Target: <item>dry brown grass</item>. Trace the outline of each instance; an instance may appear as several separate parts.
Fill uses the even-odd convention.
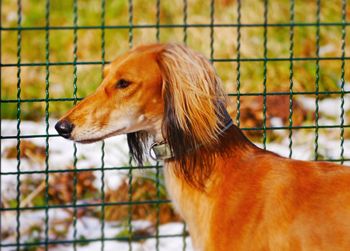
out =
[[[181,221],[179,217],[175,212],[170,203],[155,205],[157,204],[142,204],[132,205],[131,214],[132,220],[147,220],[154,224],[158,221],[158,211],[159,213],[159,223],[162,224],[177,221]],[[157,196],[157,192],[156,183],[151,180],[138,177],[133,180],[132,187],[132,201],[138,201],[155,200],[159,199],[162,200],[166,200],[167,198],[165,194],[161,194],[159,198]],[[121,186],[115,190],[111,190],[107,191],[106,196],[106,202],[125,202],[129,201],[129,186],[126,179],[125,179]],[[120,221],[127,220],[129,216],[129,205],[116,206],[106,206],[106,220],[115,220]]]

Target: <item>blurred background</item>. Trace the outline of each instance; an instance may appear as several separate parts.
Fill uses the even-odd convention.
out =
[[[79,28],[77,32],[77,62],[97,62],[93,64],[79,64],[77,76],[77,97],[83,97],[92,92],[101,82],[101,67],[98,63],[102,61],[101,40],[101,1],[80,0],[78,4],[77,21]],[[36,99],[45,98],[45,63],[46,59],[45,42],[45,29],[22,30],[21,55],[21,63],[43,63],[39,66],[24,66],[21,70],[21,99]],[[53,63],[73,62],[74,39],[73,34],[73,1],[50,0],[49,25],[59,28],[50,29],[49,42],[49,60]],[[264,30],[262,26],[264,22],[264,1],[242,0],[241,13],[241,23],[252,26],[241,26],[240,49],[240,57],[251,59],[264,58]],[[129,48],[129,14],[127,1],[107,1],[105,8],[105,60],[110,61]],[[316,58],[316,1],[295,0],[294,23],[306,23],[310,25],[298,25],[294,27],[294,58]],[[342,0],[321,1],[320,22],[325,23],[338,23],[338,25],[320,25],[319,57],[341,57],[342,33]],[[187,43],[190,47],[205,54],[209,59],[211,55],[211,28],[207,26],[211,23],[210,10],[211,1],[202,1],[188,0],[187,24],[207,24],[206,27],[190,27],[186,29]],[[17,30],[2,30],[2,92],[1,96],[3,100],[16,99],[17,67],[12,65],[17,63]],[[133,45],[157,42],[156,31],[156,1],[133,0],[133,24],[142,26],[133,28]],[[184,42],[184,29],[181,25],[184,19],[184,1],[160,1],[160,24],[181,24],[177,27],[162,27],[159,32],[159,42]],[[213,42],[213,59],[237,59],[237,27],[214,27]],[[73,97],[73,65],[52,65],[50,69],[50,98],[62,98]],[[290,55],[290,26],[277,26],[267,27],[267,57],[288,59]],[[263,61],[243,61],[240,65],[241,93],[263,92]],[[315,60],[296,60],[294,64],[294,91],[315,91],[315,77],[316,67]],[[289,61],[268,61],[267,82],[267,91],[289,91]],[[320,78],[319,85],[320,91],[340,91],[341,64],[342,60],[320,60]],[[34,0],[22,2],[22,27],[43,27],[45,23],[45,1]],[[214,24],[237,24],[237,4],[235,0],[215,0]],[[269,1],[268,10],[268,24],[288,24],[290,20],[290,1]],[[228,91],[234,92],[237,88],[237,62],[214,62],[215,66]],[[17,1],[3,0],[1,17],[3,28],[17,27]],[[44,117],[45,103],[41,102],[22,103],[22,119],[39,120]],[[50,116],[58,117],[73,104],[67,102],[52,102],[50,106]],[[2,118],[14,119],[16,114],[16,104],[1,103]],[[345,44],[345,56],[350,54],[350,42]],[[350,73],[347,69],[344,80],[349,81]],[[349,3],[346,12],[346,19],[350,19]],[[345,31],[349,34],[350,28],[347,23]],[[330,95],[321,95],[321,99]],[[142,25],[151,26],[145,29]]]
[[[17,1],[2,0],[1,5],[1,185],[2,199],[1,246],[10,251],[19,243],[26,243],[23,250],[41,250],[48,245],[44,240],[55,240],[49,245],[52,250],[70,250],[78,245],[80,250],[144,248],[141,250],[191,250],[185,227],[168,202],[161,174],[158,169],[151,168],[141,172],[131,169],[124,136],[87,146],[75,145],[58,137],[53,128],[55,121],[78,101],[95,90],[101,81],[102,66],[133,46],[147,43],[170,42],[186,43],[190,47],[202,53],[212,61],[230,97],[229,110],[234,120],[255,143],[289,158],[326,160],[348,164],[350,159],[350,73],[349,69],[350,43],[350,2],[346,0],[319,1],[255,0],[217,0],[213,1],[181,0],[176,1],[122,0],[93,1],[89,0],[23,0],[19,12]],[[137,201],[155,200],[157,203],[129,206],[130,199]],[[169,238],[160,238],[161,234],[172,235],[177,241],[175,247],[169,247]],[[71,204],[83,204],[79,210]],[[50,28],[46,31],[47,20]],[[18,105],[17,96],[22,100]]]

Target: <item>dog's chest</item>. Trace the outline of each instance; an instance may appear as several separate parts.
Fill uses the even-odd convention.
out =
[[[210,227],[210,217],[212,210],[212,204],[204,193],[197,190],[189,186],[182,180],[175,175],[172,169],[174,167],[169,164],[164,167],[164,174],[167,190],[171,199],[176,210],[185,221],[187,225],[192,240],[192,244],[197,251],[201,250],[205,250],[204,248],[208,239],[208,231],[207,231]]]

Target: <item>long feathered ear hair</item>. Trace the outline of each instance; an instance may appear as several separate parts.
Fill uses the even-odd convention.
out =
[[[202,55],[184,46],[177,44],[169,44],[165,48],[158,56],[158,63],[162,73],[163,87],[163,95],[165,105],[162,132],[164,137],[169,145],[178,166],[175,169],[176,174],[181,176],[192,185],[199,187],[204,187],[206,179],[210,176],[215,148],[217,145],[221,131],[224,126],[225,111],[226,103],[226,96],[221,86],[221,82],[210,62]]]
[[[167,142],[173,154],[176,165],[174,169],[176,175],[183,178],[190,184],[201,189],[205,187],[205,182],[210,175],[213,167],[212,163],[221,131],[224,126],[226,101],[226,96],[221,86],[221,82],[210,62],[202,55],[182,45],[176,44],[169,44],[162,47],[158,54],[157,59],[162,75],[163,97],[165,106],[162,130],[163,137]],[[146,132],[136,132],[127,134],[128,143],[131,155],[141,167],[144,159],[144,150],[147,145],[148,136]]]

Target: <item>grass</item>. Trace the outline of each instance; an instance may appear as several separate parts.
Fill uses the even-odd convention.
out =
[[[45,81],[46,73],[45,66],[21,66],[21,99],[36,99],[45,98]],[[22,30],[21,63],[45,63],[46,52],[45,47],[45,30]],[[54,29],[49,32],[50,62],[73,62],[74,37],[72,29]],[[77,56],[79,62],[90,61],[102,61],[101,41],[101,29],[78,29]],[[49,84],[50,98],[73,98],[73,65],[50,66]],[[214,58],[225,59],[237,57],[237,27],[219,27],[214,29]],[[241,58],[261,58],[264,54],[263,27],[241,27]],[[296,26],[294,32],[294,57],[316,57],[316,26]],[[267,56],[273,58],[289,58],[289,27],[268,27]],[[263,62],[241,62],[241,92],[263,92]],[[341,57],[341,40],[342,30],[341,26],[320,26],[320,57]],[[101,65],[77,65],[77,97],[84,97],[93,91],[101,82]],[[267,91],[289,91],[289,61],[270,61],[267,65]],[[295,61],[294,66],[294,91],[315,91],[315,61]],[[320,91],[340,91],[339,83],[341,74],[341,61],[320,61]],[[105,60],[109,61],[128,48],[128,29],[107,29],[105,31]],[[22,27],[41,27],[45,25],[45,0],[23,1]],[[78,5],[78,26],[101,26],[101,1],[79,0]],[[73,1],[52,0],[50,8],[50,26],[72,26],[74,18],[73,11]],[[106,1],[105,25],[128,25],[128,2],[124,1]],[[187,30],[187,42],[189,46],[210,57],[210,28],[190,27]],[[160,24],[183,24],[183,1],[161,1],[160,12]],[[156,1],[134,0],[134,24],[156,24]],[[210,24],[210,1],[202,1],[188,0],[188,24]],[[17,67],[1,67],[1,100],[16,100]],[[237,3],[233,0],[215,0],[215,24],[237,23]],[[264,1],[242,0],[242,24],[263,24]],[[2,30],[2,64],[12,64],[17,62],[17,32],[12,30]],[[311,1],[295,0],[295,23],[316,23],[316,4]],[[229,92],[236,92],[237,62],[216,62],[215,66]],[[268,22],[274,24],[289,23],[289,1],[270,1],[268,11]],[[320,22],[341,22],[341,0],[335,0],[332,5],[322,1]],[[21,119],[41,120],[45,114],[45,102],[21,103]],[[3,0],[1,17],[3,27],[17,27],[16,1]],[[155,28],[135,28],[133,32],[134,45],[157,42]],[[183,28],[160,28],[160,42],[182,42],[184,37]],[[58,117],[71,107],[73,102],[50,102],[50,117]],[[1,103],[1,118],[16,119],[17,103]],[[346,56],[350,55],[350,43],[346,43]],[[350,82],[350,71],[345,72],[345,81]],[[348,21],[350,16],[350,5],[346,11]],[[347,34],[350,34],[350,27],[347,25]]]

